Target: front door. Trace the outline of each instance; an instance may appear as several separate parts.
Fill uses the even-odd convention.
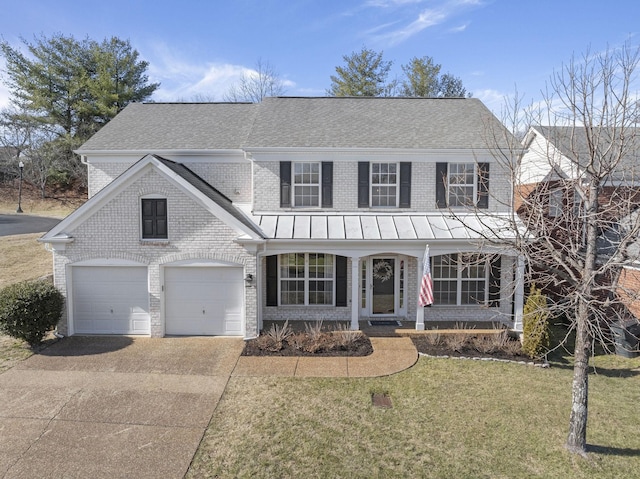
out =
[[[395,287],[396,283],[395,272],[396,257],[378,257],[372,259],[371,265],[372,283],[372,296],[371,311],[373,315],[396,315]]]

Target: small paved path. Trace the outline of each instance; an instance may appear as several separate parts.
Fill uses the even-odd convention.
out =
[[[231,376],[273,376],[296,377],[373,377],[389,375],[402,371],[414,365],[418,359],[418,353],[410,338],[406,337],[370,337],[374,351],[371,355],[363,357],[295,357],[241,356]]]

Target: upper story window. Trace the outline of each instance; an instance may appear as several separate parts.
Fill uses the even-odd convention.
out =
[[[371,163],[371,207],[393,207],[397,206],[398,187],[398,180],[397,163]]]
[[[293,206],[298,207],[320,207],[320,163],[315,163],[293,163]]]
[[[392,207],[409,208],[411,201],[411,162],[396,163],[374,162],[358,162],[358,207],[362,208],[375,207]]]
[[[489,163],[455,163],[436,163],[436,200],[438,208],[453,207],[467,207],[488,208],[489,168]]]
[[[167,216],[167,198],[143,198],[141,203],[142,219],[142,239],[168,239]]]
[[[562,215],[563,206],[564,192],[562,189],[552,190],[549,194],[549,208],[548,212],[549,216],[554,218],[558,217]]]
[[[476,171],[474,163],[450,163],[449,165],[447,192],[448,205],[452,207],[463,206],[471,206],[475,205],[476,199]]]
[[[316,207],[329,208],[333,207],[333,195],[332,191],[333,181],[333,162],[298,162],[280,161],[280,206],[284,208],[293,207],[306,208],[312,208]]]

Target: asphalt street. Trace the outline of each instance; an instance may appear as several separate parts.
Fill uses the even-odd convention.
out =
[[[9,215],[0,215],[0,237],[3,236],[16,235],[43,232],[48,231],[61,221],[61,219],[18,214],[13,214]]]

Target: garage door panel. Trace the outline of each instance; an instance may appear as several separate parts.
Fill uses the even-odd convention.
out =
[[[74,331],[78,334],[149,334],[150,330],[149,319],[149,299],[147,281],[147,267],[114,267],[97,266],[95,267],[74,267],[72,274],[73,292],[72,290]]]
[[[167,267],[165,271],[165,328],[167,334],[184,335],[242,335],[244,315],[244,284],[242,268],[232,267]]]

